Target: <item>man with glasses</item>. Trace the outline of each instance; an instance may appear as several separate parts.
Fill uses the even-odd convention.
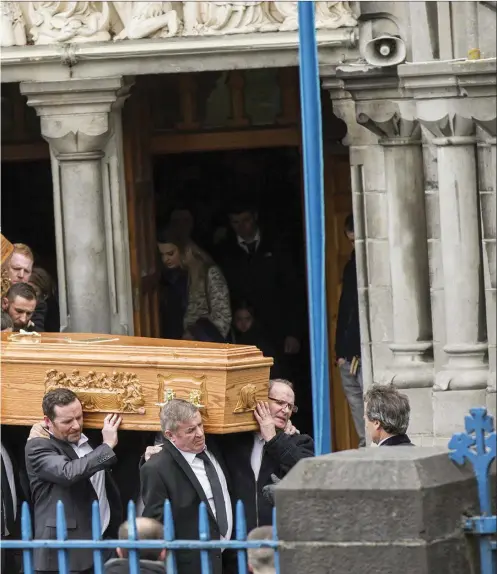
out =
[[[314,456],[314,445],[312,437],[300,433],[292,424],[290,418],[298,409],[295,403],[295,396],[292,383],[283,379],[270,380],[268,402],[259,402],[254,414],[259,426],[259,431],[254,433],[240,433],[220,437],[225,445],[223,449],[227,466],[231,476],[233,488],[232,496],[233,500],[242,500],[245,507],[248,531],[258,527],[272,524],[272,503],[264,496],[263,489],[273,483],[275,479],[282,479],[300,459]]]

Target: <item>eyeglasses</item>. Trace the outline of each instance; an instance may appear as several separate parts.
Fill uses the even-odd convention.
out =
[[[277,399],[270,397],[268,397],[268,399],[275,403],[280,407],[283,409],[284,408],[288,408],[290,412],[295,413],[299,412],[298,411],[298,406],[292,404],[282,400]]]

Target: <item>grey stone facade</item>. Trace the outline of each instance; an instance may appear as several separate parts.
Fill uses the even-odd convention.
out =
[[[496,228],[495,224],[496,134],[496,13],[489,2],[390,2],[318,3],[323,15],[317,33],[322,87],[328,91],[335,114],[346,123],[354,205],[364,383],[393,381],[409,395],[412,405],[411,436],[418,445],[444,444],[461,426],[469,407],[486,405],[495,414],[496,384]],[[90,37],[26,46],[21,33],[1,51],[2,82],[21,82],[21,90],[41,117],[43,135],[51,145],[62,317],[65,330],[132,333],[132,309],[120,107],[135,74],[143,74],[289,66],[298,62],[294,8],[283,7],[278,21],[254,12],[246,28],[210,31],[200,27],[197,35],[132,40],[92,43]],[[104,20],[94,38],[138,28],[131,20],[114,31]],[[46,39],[53,31],[46,20],[35,37]],[[20,13],[14,19],[16,2],[11,2],[12,30],[19,32]],[[77,193],[73,188],[75,177],[83,185]],[[261,11],[274,3],[261,2]]]

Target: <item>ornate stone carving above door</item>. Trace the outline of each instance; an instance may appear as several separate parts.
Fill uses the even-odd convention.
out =
[[[262,1],[254,0],[177,2],[109,1],[72,1],[68,0],[16,2],[8,0],[2,2],[1,46],[21,46],[27,44],[46,44],[96,42],[115,40],[152,38],[167,38],[177,36],[195,36],[240,34],[298,30],[297,2]],[[357,25],[357,18],[347,1],[334,2],[316,1],[316,28],[336,29],[342,27],[353,27]]]

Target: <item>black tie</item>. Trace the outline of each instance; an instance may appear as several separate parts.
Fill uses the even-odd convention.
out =
[[[222,536],[226,535],[228,529],[228,525],[225,502],[220,481],[215,468],[212,462],[205,451],[195,456],[203,461],[206,472],[212,491],[216,512],[216,516],[219,529]]]
[[[5,535],[5,527],[11,536],[12,534],[13,536],[15,524],[13,500],[9,482],[3,456],[1,456],[1,491],[2,495],[1,520],[1,525],[2,535]]]
[[[257,241],[254,241],[250,242],[244,242],[245,245],[248,251],[249,255],[251,255],[251,256],[255,254],[257,247]]]

